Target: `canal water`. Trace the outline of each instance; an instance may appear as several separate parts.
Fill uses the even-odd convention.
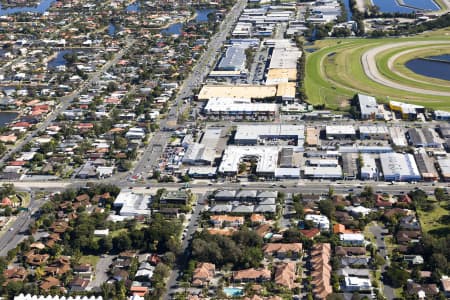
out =
[[[126,12],[131,12],[135,13],[140,11],[140,3],[137,1],[135,1],[135,2],[131,4],[126,7]]]
[[[176,23],[172,24],[165,29],[161,30],[161,34],[164,35],[177,35],[181,34],[183,26],[183,23]]]
[[[181,34],[183,27],[183,23],[180,22],[169,25],[166,29],[162,29],[161,34],[168,36],[166,35],[177,35]],[[200,23],[209,21],[208,20],[208,14],[217,11],[214,9],[196,9],[196,14],[195,21]]]
[[[116,33],[117,29],[115,24],[111,23],[109,23],[108,28],[108,35],[112,37],[114,37]]]
[[[36,6],[26,6],[20,7],[6,8],[2,8],[0,4],[0,16],[8,15],[16,13],[24,13],[26,12],[39,13],[41,14],[47,11],[50,7],[56,0],[41,0],[39,4]]]
[[[58,53],[55,58],[54,58],[48,62],[47,67],[50,68],[55,68],[59,66],[66,65],[67,62],[65,58],[64,57],[66,54],[74,52],[71,50],[65,50],[58,52]]]
[[[450,54],[445,54],[447,55],[434,56],[427,58],[420,58],[414,59],[409,61],[405,64],[407,68],[416,73],[424,76],[436,78],[450,81]]]
[[[215,13],[216,11],[216,9],[212,9],[206,8],[204,9],[196,9],[196,14],[195,21],[199,23],[207,22],[208,20],[208,15],[211,13]]]
[[[0,127],[4,127],[9,123],[13,121],[18,115],[18,113],[12,112],[0,112]]]

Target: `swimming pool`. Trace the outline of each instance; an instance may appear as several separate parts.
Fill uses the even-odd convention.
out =
[[[242,296],[243,294],[243,288],[237,287],[225,287],[223,290],[226,295],[230,297]]]

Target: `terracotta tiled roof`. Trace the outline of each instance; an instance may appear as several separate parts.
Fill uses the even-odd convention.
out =
[[[270,270],[263,268],[265,269],[261,269],[249,268],[251,269],[247,269],[234,272],[233,276],[234,280],[241,281],[245,281],[270,280],[271,276]]]
[[[215,271],[215,265],[210,263],[202,262],[203,263],[199,263],[194,271],[193,276],[193,284],[198,286],[202,286],[208,283],[214,277]]]
[[[290,289],[291,289],[297,286],[298,285],[294,282],[296,277],[296,264],[293,262],[288,262],[290,263],[285,263],[277,266],[275,272],[275,283],[286,287]]]
[[[50,290],[52,287],[56,286],[60,286],[60,282],[57,278],[51,277],[46,277],[43,281],[40,286],[40,288],[46,291]]]
[[[263,250],[265,254],[273,255],[275,253],[284,253],[291,252],[298,253],[302,251],[302,244],[300,243],[266,243],[268,244],[264,245]]]
[[[316,299],[325,299],[332,292],[332,288],[330,284],[331,271],[331,267],[329,263],[331,249],[331,245],[328,243],[321,243],[313,246],[311,252],[311,260],[312,270],[311,275],[313,279],[311,283],[313,286],[313,293]]]

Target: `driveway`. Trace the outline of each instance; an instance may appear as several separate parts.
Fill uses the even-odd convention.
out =
[[[89,284],[88,288],[92,289],[93,290],[99,290],[100,286],[105,282],[107,281],[109,277],[107,273],[112,262],[115,256],[113,255],[107,255],[105,256],[100,258],[96,266],[95,267],[95,273],[94,278]]]

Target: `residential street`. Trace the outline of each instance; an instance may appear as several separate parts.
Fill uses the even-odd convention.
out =
[[[385,242],[382,233],[384,229],[380,226],[378,224],[369,227],[370,232],[373,234],[376,240],[376,246],[378,250],[380,255],[384,258],[388,255]],[[387,298],[385,299],[391,300],[395,298],[394,291],[392,287],[388,285],[383,282],[383,295]],[[387,262],[382,266],[381,271],[383,273],[389,265],[389,260],[384,260]]]
[[[196,232],[198,225],[198,221],[200,214],[204,208],[204,199],[202,195],[198,195],[197,205],[195,207],[194,212],[191,216],[191,218],[186,228],[186,233],[181,245],[181,252],[185,254],[179,256],[179,260],[172,271],[166,284],[166,293],[162,299],[169,300],[171,295],[176,291],[177,287],[177,281],[181,271],[183,271],[186,266],[188,262],[189,252],[190,251],[189,246],[192,236]]]

